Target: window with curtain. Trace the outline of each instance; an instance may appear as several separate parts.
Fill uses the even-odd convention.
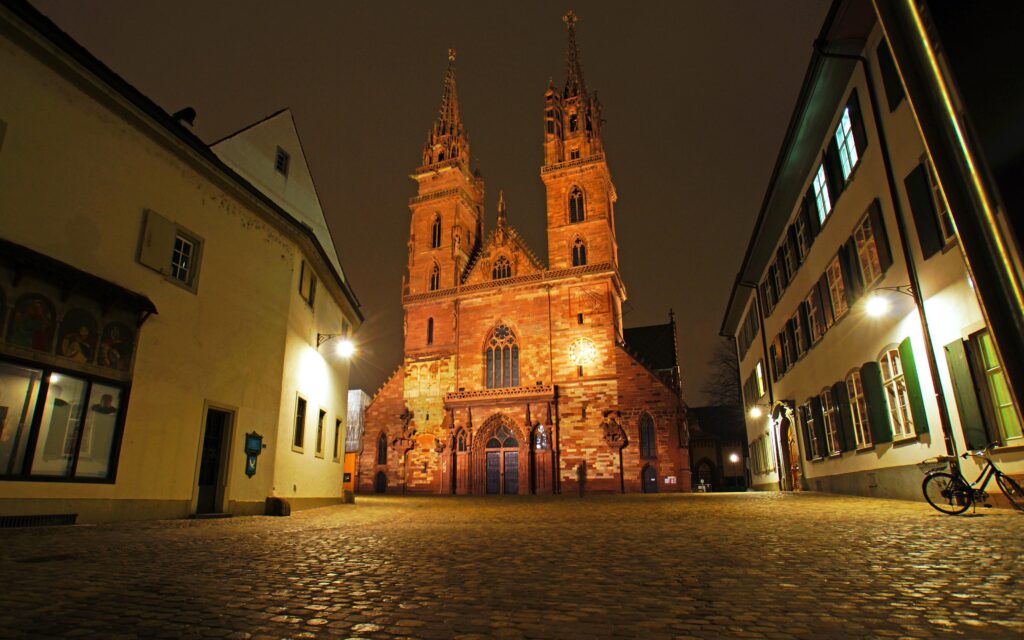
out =
[[[485,379],[487,388],[519,387],[519,347],[517,338],[510,328],[503,324],[495,327],[486,343],[485,354]]]

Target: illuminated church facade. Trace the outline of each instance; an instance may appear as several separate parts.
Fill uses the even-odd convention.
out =
[[[440,112],[423,150],[422,165],[413,171],[419,192],[411,199],[407,274],[403,288],[405,342],[403,363],[377,392],[367,410],[356,480],[360,493],[543,494],[576,492],[578,479],[585,474],[587,492],[688,491],[690,476],[674,317],[664,325],[623,329],[622,309],[627,293],[619,272],[615,220],[616,193],[602,145],[601,104],[585,87],[575,36],[575,15],[565,17],[568,30],[566,86],[547,88],[544,111],[544,164],[539,171],[546,190],[548,261],[539,258],[510,224],[503,196],[499,196],[496,229],[484,231],[484,180],[470,166],[469,142],[460,117],[453,54],[450,50]]]

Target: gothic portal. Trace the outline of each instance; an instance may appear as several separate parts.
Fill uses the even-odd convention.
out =
[[[623,492],[690,490],[685,412],[682,402],[674,317],[662,325],[623,329],[622,308],[627,292],[619,274],[614,214],[617,197],[603,150],[601,103],[586,89],[576,39],[574,14],[567,14],[567,79],[561,89],[550,83],[543,97],[544,163],[539,172],[547,194],[547,261],[535,255],[511,225],[503,193],[498,197],[496,229],[484,230],[484,180],[470,167],[469,141],[460,116],[453,51],[449,51],[440,111],[423,148],[422,163],[413,173],[419,192],[408,202],[411,213],[407,272],[403,286],[405,321],[405,359],[374,397],[366,412],[364,443],[358,466],[358,488],[364,492],[506,495],[575,492],[579,467],[585,463],[588,491]]]

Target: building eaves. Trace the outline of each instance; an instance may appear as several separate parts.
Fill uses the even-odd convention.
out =
[[[813,51],[775,164],[739,270],[735,279],[720,327],[720,336],[733,336],[742,319],[742,313],[762,273],[769,263],[790,218],[812,168],[818,159],[818,152],[827,135],[836,108],[856,63],[852,61],[826,58]],[[870,3],[863,0],[833,0],[817,39],[826,42],[842,42],[859,50],[873,23],[873,10]]]
[[[175,137],[190,148],[229,180],[237,185],[277,215],[310,241],[361,322],[365,319],[360,309],[360,305],[354,292],[331,262],[326,252],[311,229],[293,217],[271,198],[242,177],[220,160],[204,142],[181,124],[149,98],[100,61],[54,23],[24,0],[0,0],[4,8],[72,59],[101,82],[126,100],[148,117],[158,126]]]

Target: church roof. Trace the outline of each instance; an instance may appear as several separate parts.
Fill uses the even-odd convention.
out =
[[[673,369],[677,364],[674,321],[668,323],[664,324],[630,328],[624,328],[624,341],[628,349],[643,359],[647,365],[656,370]]]
[[[478,244],[469,258],[461,280],[464,285],[472,280],[490,279],[490,274],[475,277],[478,265],[484,262],[487,266],[481,268],[489,268],[491,260],[501,254],[516,262],[518,267],[513,275],[524,275],[545,270],[545,266],[515,229],[507,224],[507,215],[503,193],[500,193],[498,205],[498,226],[486,235],[484,241]]]

